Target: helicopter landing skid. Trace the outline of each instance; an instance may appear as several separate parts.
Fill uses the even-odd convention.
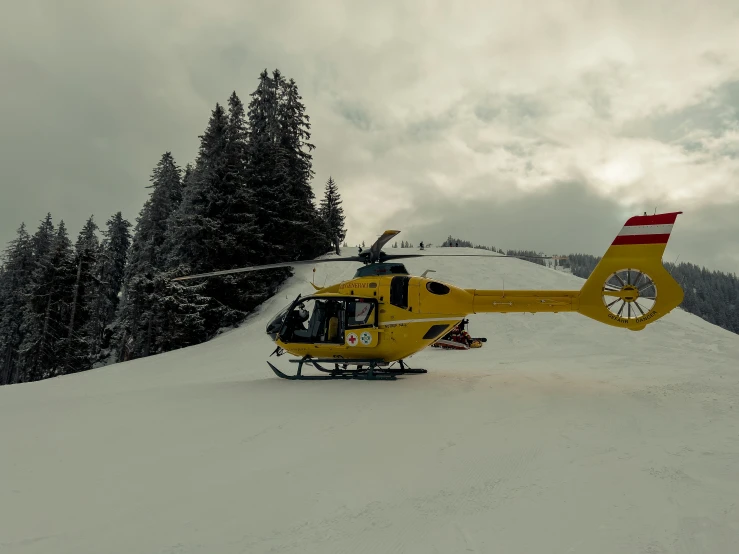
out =
[[[293,363],[298,363],[298,369],[295,375],[288,375],[282,372],[269,362],[266,362],[278,377],[291,380],[322,380],[345,379],[378,380],[395,380],[397,375],[427,373],[426,369],[414,369],[407,366],[403,360],[399,360],[400,368],[395,370],[391,368],[393,364],[387,367],[379,367],[387,365],[383,360],[351,359],[343,359],[339,362],[332,358],[314,358],[307,356],[302,358],[289,360]],[[302,368],[305,363],[312,366],[327,375],[302,375]],[[334,363],[334,369],[328,369],[320,363]],[[356,370],[347,368],[351,365],[357,366]]]

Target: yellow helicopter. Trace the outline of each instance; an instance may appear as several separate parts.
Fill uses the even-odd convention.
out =
[[[326,287],[313,286],[316,294],[297,298],[272,319],[265,329],[277,346],[272,355],[287,352],[298,358],[289,361],[299,364],[295,375],[287,375],[268,362],[276,376],[287,379],[395,379],[397,375],[427,372],[406,366],[404,359],[431,345],[471,314],[525,312],[576,312],[602,323],[633,331],[641,330],[679,306],[684,292],[662,264],[662,257],[676,218],[681,212],[630,217],[580,290],[493,290],[465,289],[427,277],[410,275],[403,264],[391,260],[426,256],[422,254],[385,254],[381,248],[401,231],[386,230],[368,250],[351,257],[287,262],[213,272],[175,278],[182,280],[300,265],[344,261],[363,262],[352,279]],[[303,375],[303,364],[312,366],[325,374]],[[498,255],[452,254],[449,256],[522,257]],[[333,364],[332,370],[321,364]]]

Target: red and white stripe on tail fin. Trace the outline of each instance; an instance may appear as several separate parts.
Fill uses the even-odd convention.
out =
[[[637,216],[632,217],[626,222],[621,231],[611,245],[665,244],[667,243],[675,221],[677,216],[683,212],[674,212],[662,214]]]

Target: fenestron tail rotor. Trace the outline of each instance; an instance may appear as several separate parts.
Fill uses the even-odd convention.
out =
[[[629,320],[643,317],[653,309],[657,299],[657,288],[651,277],[642,271],[634,268],[626,268],[614,272],[604,283],[602,296],[605,306],[611,313],[620,318]]]

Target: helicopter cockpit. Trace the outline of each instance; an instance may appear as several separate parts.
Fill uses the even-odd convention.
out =
[[[377,301],[373,299],[355,297],[349,298],[337,295],[329,297],[317,296],[297,299],[289,306],[282,310],[267,327],[267,332],[274,341],[278,335],[283,342],[294,343],[326,343],[343,344],[345,331],[376,326],[377,310]]]

